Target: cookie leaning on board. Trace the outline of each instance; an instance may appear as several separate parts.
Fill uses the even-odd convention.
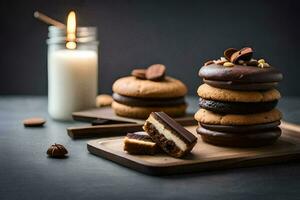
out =
[[[143,127],[144,131],[150,136],[141,136],[136,133],[134,134],[130,133],[125,137],[124,142],[124,150],[131,154],[153,154],[158,151],[154,150],[155,145],[159,146],[161,150],[162,150],[169,155],[177,158],[182,157],[190,152],[193,148],[197,142],[197,138],[174,120],[163,112],[152,112],[149,116],[145,123]],[[149,141],[148,137],[152,138]],[[129,142],[130,138],[131,138],[131,142]],[[136,139],[134,142],[132,139]]]
[[[200,85],[197,92],[200,97],[199,102],[200,108],[195,115],[195,119],[200,123],[197,131],[201,136],[203,141],[211,144],[223,146],[250,147],[268,145],[273,143],[281,136],[281,130],[279,127],[281,116],[281,112],[276,107],[281,95],[275,88],[282,79],[282,74],[263,59],[256,60],[252,58],[253,54],[253,48],[246,47],[239,50],[232,48],[225,50],[224,56],[217,60],[209,61],[204,64],[199,71],[199,75],[203,80],[204,84]]]

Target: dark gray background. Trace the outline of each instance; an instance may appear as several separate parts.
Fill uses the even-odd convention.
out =
[[[179,78],[189,86],[189,93],[193,95],[201,80],[197,76],[197,71],[204,61],[221,56],[224,49],[228,47],[236,47],[251,46],[256,50],[255,55],[259,57],[263,57],[271,64],[279,68],[284,74],[285,78],[281,85],[281,90],[284,95],[300,95],[300,88],[297,84],[300,71],[299,60],[300,36],[299,19],[300,2],[295,0],[273,1],[254,0],[250,1],[218,1],[214,0],[200,1],[136,1],[132,0],[122,1],[111,0],[103,1],[72,0],[28,1],[2,0],[0,4],[0,21],[1,27],[0,34],[1,42],[0,65],[0,94],[26,94],[43,95],[47,94],[46,40],[47,36],[47,26],[33,18],[33,11],[38,10],[64,22],[68,11],[74,8],[78,15],[79,25],[83,26],[92,25],[99,27],[100,53],[99,88],[100,92],[110,92],[112,83],[116,78],[129,74],[134,67],[143,67],[153,63],[162,63],[168,66],[168,74]]]

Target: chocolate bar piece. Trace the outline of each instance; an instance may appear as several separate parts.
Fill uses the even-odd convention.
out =
[[[158,152],[159,150],[158,146],[153,142],[151,138],[147,133],[143,132],[136,132],[134,133],[128,133],[124,140],[124,151],[126,151],[130,154],[148,155],[152,155]]]
[[[197,137],[196,137],[191,133],[184,128],[170,117],[163,112],[152,112],[149,117],[144,124],[143,129],[147,132],[154,142],[160,146],[165,152],[174,157],[181,157],[190,152],[195,145],[197,141]]]

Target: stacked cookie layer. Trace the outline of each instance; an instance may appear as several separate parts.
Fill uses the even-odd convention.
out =
[[[217,145],[226,146],[246,147],[259,146],[270,144],[276,141],[281,134],[279,126],[281,117],[281,112],[275,108],[280,97],[280,93],[274,88],[282,78],[282,74],[263,60],[259,61],[252,59],[252,49],[248,48],[246,53],[241,50],[233,50],[233,54],[224,58],[214,61],[208,63],[200,69],[199,76],[203,78],[204,84],[198,88],[198,95],[200,96],[199,103],[200,108],[194,117],[199,123],[197,131],[205,142]],[[235,60],[230,57],[235,54],[238,58]],[[262,65],[259,63],[266,63]]]
[[[185,85],[180,81],[171,77],[164,76],[158,79],[153,80],[147,79],[144,75],[138,74],[140,75],[135,75],[121,78],[115,81],[113,85],[113,100],[112,107],[117,115],[133,118],[139,118],[144,119],[148,117],[151,112],[156,112],[160,111],[166,113],[172,117],[176,117],[183,116],[187,107],[184,97],[187,93],[187,89]]]

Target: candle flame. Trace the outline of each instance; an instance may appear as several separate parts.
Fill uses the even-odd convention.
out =
[[[74,11],[71,11],[68,16],[67,21],[67,40],[66,47],[69,49],[75,49],[76,47],[76,16]]]

